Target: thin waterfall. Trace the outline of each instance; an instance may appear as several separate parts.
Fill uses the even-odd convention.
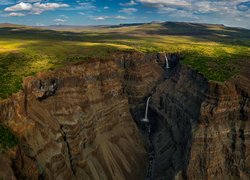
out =
[[[149,104],[151,96],[149,96],[146,103],[145,116],[142,120],[144,123],[145,121],[145,126],[147,129],[147,138],[149,147],[148,152],[149,156],[148,159],[149,161],[145,178],[145,180],[152,180],[154,176],[155,157],[155,151],[152,136],[153,138],[152,127],[150,120],[149,122],[148,116],[148,112]]]
[[[148,117],[148,112],[149,102],[151,97],[148,97],[146,105],[145,113],[145,117],[141,120],[144,122],[149,122]]]
[[[145,126],[147,127],[147,138],[149,145],[149,163],[147,168],[147,172],[146,175],[145,180],[152,180],[154,175],[153,175],[155,160],[155,153],[154,146],[152,138],[153,135],[151,129],[152,131],[151,127],[152,129],[151,123],[148,118],[148,112],[149,104],[151,96],[149,96],[146,103],[145,116],[145,117],[140,121],[145,122]]]
[[[169,69],[169,62],[167,57],[166,54],[164,54],[166,62],[166,64],[165,68],[168,69]]]

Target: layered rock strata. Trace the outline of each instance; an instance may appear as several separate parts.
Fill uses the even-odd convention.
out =
[[[10,127],[20,140],[20,144],[15,152],[10,158],[12,162],[11,167],[15,173],[14,176],[18,179],[117,179],[143,179],[145,174],[147,161],[146,151],[137,127],[130,112],[129,103],[142,102],[144,97],[148,94],[158,81],[162,78],[163,70],[158,64],[156,55],[145,55],[140,53],[131,52],[120,55],[115,58],[103,60],[96,60],[92,59],[78,64],[73,65],[47,73],[41,73],[34,77],[25,78],[23,91],[2,102],[0,106],[1,122]]]
[[[240,80],[236,81],[232,80],[222,83],[210,82],[200,74],[193,70],[182,65],[178,65],[173,71],[175,71],[174,75],[156,87],[156,91],[153,95],[151,103],[151,118],[156,125],[154,137],[154,141],[156,154],[156,166],[154,179],[249,179],[250,175],[249,136],[250,129],[249,120],[250,109],[248,85],[237,84]]]
[[[148,160],[146,140],[140,134],[136,124],[141,127],[140,121],[144,114],[146,99],[150,96],[149,118],[152,125],[152,140],[155,152],[152,179],[249,179],[250,175],[249,122],[250,107],[249,98],[249,72],[241,73],[239,77],[223,83],[210,82],[202,75],[186,66],[179,64],[179,55],[173,55],[169,56],[170,71],[165,69],[165,60],[163,54],[146,54],[135,52],[115,53],[105,60],[92,59],[47,73],[41,73],[34,77],[25,78],[23,90],[6,100],[0,102],[0,122],[9,127],[19,138],[19,145],[8,153],[0,156],[0,165],[6,164],[6,170],[0,169],[0,176],[15,179],[119,179],[144,179]]]

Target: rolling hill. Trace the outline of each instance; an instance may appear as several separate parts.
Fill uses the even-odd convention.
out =
[[[222,82],[244,71],[244,67],[249,64],[250,50],[250,30],[247,29],[228,27],[221,25],[189,23],[173,22],[165,22],[161,23],[129,24],[123,24],[115,26],[88,26],[84,27],[78,26],[61,26],[37,27],[32,27],[8,24],[0,24],[0,79],[1,83],[0,90],[0,97],[4,99],[13,93],[18,91],[21,87],[23,77],[33,75],[41,71],[45,71],[57,68],[72,63],[83,61],[90,57],[104,57],[108,58],[109,54],[115,51],[123,51],[132,50],[144,52],[165,52],[169,54],[174,53],[180,54],[182,58],[182,63],[189,66],[203,74],[210,80]]]

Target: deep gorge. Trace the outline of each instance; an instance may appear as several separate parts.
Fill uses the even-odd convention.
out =
[[[150,146],[147,141],[147,129],[141,120],[144,116],[146,99],[151,96],[149,107],[149,117],[152,127],[152,141],[154,145],[155,157],[152,179],[248,179],[250,175],[249,114],[250,110],[249,91],[239,80],[230,80],[224,83],[220,83],[208,81],[203,75],[180,63],[182,57],[177,54],[168,54],[170,69],[166,71],[164,54],[158,53],[145,54],[131,51],[112,53],[108,59],[91,59],[49,72],[40,73],[35,77],[27,77],[23,83],[23,90],[6,100],[0,102],[0,122],[9,127],[19,137],[19,145],[13,150],[5,154],[0,163],[6,164],[6,170],[0,174],[18,179],[142,179],[146,176],[149,159],[148,151]]]

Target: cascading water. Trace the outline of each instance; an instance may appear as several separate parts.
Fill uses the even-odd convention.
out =
[[[169,66],[169,62],[167,57],[166,54],[164,54],[165,58],[166,64],[165,68],[167,69],[171,68]]]
[[[147,131],[147,137],[149,145],[149,164],[147,169],[147,173],[145,179],[146,180],[152,180],[153,176],[154,163],[155,157],[155,152],[153,143],[152,138],[152,132],[151,128],[152,128],[151,124],[148,118],[148,110],[150,99],[152,97],[148,97],[146,105],[145,113],[145,117],[141,121],[146,123]]]
[[[145,113],[145,117],[141,120],[144,122],[149,122],[148,117],[148,110],[149,102],[151,97],[148,97],[146,105]]]

